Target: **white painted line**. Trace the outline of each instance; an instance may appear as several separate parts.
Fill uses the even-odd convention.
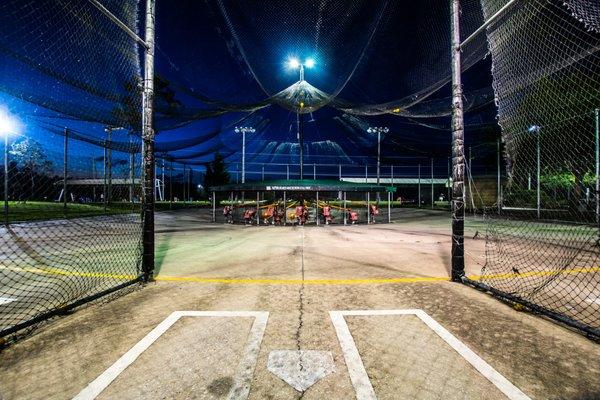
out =
[[[5,297],[0,297],[0,305],[8,304],[18,300],[17,298]]]
[[[330,311],[330,317],[334,326],[344,357],[355,392],[357,400],[372,400],[376,399],[375,393],[367,374],[353,338],[345,321],[342,312],[338,311]]]
[[[343,316],[373,316],[396,315],[415,315],[464,358],[468,362],[511,400],[530,400],[530,398],[459,340],[421,309],[409,309],[407,310],[364,310],[330,311],[330,315],[338,337],[348,368],[351,380],[355,388],[357,400],[367,400],[376,399],[375,394],[363,394],[364,388],[360,385],[364,385],[364,381],[368,381],[368,386],[373,390],[359,354],[346,322]],[[359,383],[358,388],[354,381]]]
[[[164,320],[106,370],[77,395],[73,400],[89,400],[94,399],[104,390],[130,365],[178,320],[182,317],[254,317],[255,319],[251,329],[247,345],[242,359],[238,368],[238,373],[228,398],[234,400],[247,398],[254,369],[257,362],[258,352],[266,326],[269,313],[253,311],[175,311]]]

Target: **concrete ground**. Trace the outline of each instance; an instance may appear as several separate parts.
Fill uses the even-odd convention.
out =
[[[396,223],[366,226],[249,227],[207,223],[207,212],[190,210],[157,215],[157,280],[140,289],[84,308],[68,316],[56,319],[0,352],[0,399],[68,399],[77,395],[174,311],[266,311],[270,315],[257,349],[256,362],[250,365],[249,399],[343,399],[356,397],[356,387],[350,377],[357,366],[347,360],[329,312],[337,310],[396,310],[421,309],[531,399],[600,399],[600,346],[571,331],[539,317],[517,311],[483,293],[466,286],[449,282],[450,238],[448,214],[423,210],[400,210]],[[418,317],[410,315],[351,315],[344,318],[375,396],[380,399],[504,399],[506,395]],[[243,354],[254,329],[252,317],[187,317],[178,320],[105,388],[97,398],[121,399],[226,398],[239,377]],[[317,350],[331,353],[335,370],[301,393],[268,370],[269,353],[278,350]],[[480,225],[474,222],[467,235],[467,275],[477,275],[484,260],[485,240],[472,238]]]

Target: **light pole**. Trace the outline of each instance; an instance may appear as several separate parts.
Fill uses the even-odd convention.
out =
[[[528,132],[536,134],[536,162],[537,166],[536,175],[536,180],[537,202],[536,206],[537,212],[537,218],[540,219],[541,209],[541,193],[540,188],[541,188],[540,184],[541,166],[540,157],[541,159],[540,142],[540,132],[541,128],[536,125],[532,125],[534,126],[529,127]]]
[[[252,127],[245,127],[241,126],[243,127],[235,127],[235,132],[238,133],[242,133],[242,184],[245,183],[245,159],[246,137],[246,133],[254,133],[255,129]]]
[[[379,187],[380,181],[380,165],[381,143],[381,133],[387,134],[389,132],[389,128],[387,127],[369,127],[367,130],[368,133],[373,134],[377,133],[377,172],[376,170],[377,176],[377,184]]]
[[[297,127],[297,138],[299,142],[300,173],[300,179],[303,179],[303,130],[301,112],[305,105],[303,99],[299,99],[296,123]],[[287,68],[294,70],[299,70],[299,82],[304,81],[304,69],[305,67],[309,69],[315,66],[315,61],[311,58],[306,59],[304,63],[300,62],[297,58],[290,58],[287,62]]]

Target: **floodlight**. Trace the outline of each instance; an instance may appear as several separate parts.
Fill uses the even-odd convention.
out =
[[[301,63],[300,62],[297,58],[290,58],[287,63],[288,67],[292,69],[296,69],[300,67]]]
[[[309,58],[305,61],[304,65],[306,68],[310,68],[314,67],[315,63],[314,59],[310,58]]]
[[[532,133],[536,133],[539,132],[540,128],[538,125],[533,125],[528,128],[528,132]]]
[[[14,118],[6,111],[2,109],[0,109],[0,135],[7,135],[14,132],[16,128],[16,124]]]

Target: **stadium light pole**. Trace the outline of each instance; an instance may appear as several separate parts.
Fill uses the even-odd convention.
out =
[[[388,127],[369,127],[367,130],[368,133],[373,134],[377,133],[377,172],[376,170],[377,178],[377,184],[379,187],[380,181],[380,165],[381,143],[381,135],[382,133],[386,134],[390,131]]]
[[[299,142],[300,170],[300,179],[303,179],[303,155],[304,151],[303,146],[303,127],[301,115],[301,111],[304,107],[304,103],[301,98],[298,107],[296,123],[297,121],[297,138]],[[315,61],[311,58],[307,58],[303,63],[297,58],[293,57],[287,60],[287,67],[292,70],[299,70],[299,82],[304,81],[304,69],[307,68],[309,69],[315,67]]]
[[[252,127],[245,127],[241,126],[243,127],[235,127],[234,131],[237,133],[241,133],[242,135],[242,172],[241,183],[244,184],[245,182],[245,159],[246,137],[246,133],[254,133],[255,131],[256,130]]]
[[[537,213],[537,219],[540,219],[541,209],[541,188],[540,183],[541,169],[540,132],[541,128],[537,125],[532,125],[527,131],[536,135],[536,185],[537,201],[536,205]]]

